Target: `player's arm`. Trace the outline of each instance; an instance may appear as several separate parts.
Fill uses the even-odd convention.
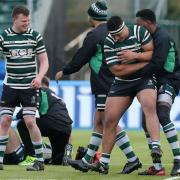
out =
[[[46,52],[42,52],[44,53],[38,54],[38,59],[40,63],[39,70],[39,72],[37,76],[38,77],[41,79],[44,77],[48,70],[49,66],[47,53]]]
[[[42,52],[44,53],[41,53],[37,55],[38,57],[38,59],[40,63],[39,67],[39,71],[35,79],[32,80],[31,85],[32,88],[39,88],[41,85],[41,81],[43,77],[44,77],[48,70],[49,66],[47,53],[46,52]]]
[[[168,56],[168,53],[170,48],[169,37],[164,35],[163,36],[159,35],[155,40],[155,44],[156,44],[153,54],[152,59],[149,64],[148,64],[142,69],[137,72],[139,76],[149,76],[162,70]]]
[[[153,49],[154,48],[153,45],[153,41],[150,41],[150,42],[142,47],[144,51],[145,52],[134,52],[130,50],[125,50],[117,53],[117,56],[119,60],[124,59],[126,60],[123,62],[131,62],[136,60],[137,61],[141,61],[148,62],[152,59]]]
[[[145,65],[149,64],[146,62],[138,62],[140,63],[132,64],[117,64],[110,67],[110,69],[112,73],[113,74],[118,77],[129,75],[134,73],[145,66]]]
[[[141,44],[141,47],[142,51],[140,52],[135,52],[131,50],[127,50],[123,51],[117,53],[118,57],[119,60],[124,59],[125,59],[125,62],[129,63],[136,60],[136,61],[140,61],[149,62],[152,58],[152,56],[154,48],[153,41],[151,36],[148,30],[143,27],[139,26],[137,26],[133,27],[137,29],[137,30],[135,35],[139,44]]]
[[[36,74],[36,78],[33,79],[31,83],[31,87],[34,88],[40,88],[41,84],[41,81],[43,77],[44,77],[48,70],[49,66],[48,58],[45,46],[43,41],[43,37],[39,33],[34,31],[34,33],[36,36],[36,43],[37,41],[36,47],[36,51],[37,57],[39,61],[39,70],[37,76]]]
[[[118,76],[123,76],[131,74],[135,72],[143,67],[148,63],[146,62],[140,62],[135,64],[131,64],[121,63],[118,58],[114,46],[115,43],[113,38],[112,38],[110,34],[106,37],[105,43],[104,41],[104,46],[105,60],[111,71],[113,75]],[[146,49],[146,48],[147,47],[143,48]]]
[[[142,54],[142,59],[146,59],[146,61],[143,61],[143,60],[138,62],[134,64],[120,63],[122,64],[116,64],[110,68],[111,72],[116,76],[118,77],[123,76],[129,75],[136,72],[137,71],[141,69],[150,62],[147,61],[149,59],[151,60],[153,48],[153,44],[151,40],[150,42],[146,43],[147,44],[142,45],[142,48],[144,52],[142,53],[143,55]]]
[[[68,75],[77,72],[87,63],[88,63],[96,52],[97,50],[96,42],[97,40],[92,32],[89,32],[84,40],[82,47],[77,50],[77,51],[70,62],[66,65],[65,66],[61,71],[57,72],[56,76],[55,77],[56,80],[61,79],[61,77],[64,75]]]

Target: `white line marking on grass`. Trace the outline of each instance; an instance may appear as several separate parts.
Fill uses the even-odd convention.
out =
[[[173,177],[164,179],[162,180],[171,180],[180,179],[180,177]]]
[[[161,165],[166,166],[172,166],[174,164],[170,163],[164,163]],[[117,166],[122,165],[123,165],[123,164],[117,162],[115,163],[110,164],[112,163],[109,164],[111,165],[115,165],[115,166],[119,165]],[[152,166],[152,164],[142,163],[144,166]]]

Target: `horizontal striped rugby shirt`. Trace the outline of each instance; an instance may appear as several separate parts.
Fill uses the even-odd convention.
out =
[[[37,64],[36,55],[45,52],[46,50],[44,45],[42,36],[37,32],[30,28],[28,28],[27,32],[23,33],[16,33],[11,29],[13,28],[9,28],[5,30],[0,34],[0,51],[3,51],[3,54],[5,58],[6,66],[6,75],[4,80],[4,84],[16,89],[26,89],[30,88],[31,81],[36,77],[37,71]]]
[[[149,32],[144,27],[135,25],[128,25],[129,32],[129,36],[123,42],[119,42],[115,41],[113,37],[112,37],[110,33],[106,38],[104,45],[104,51],[106,59],[106,62],[109,67],[113,66],[113,65],[121,63],[117,56],[117,52],[120,52],[124,50],[130,50],[136,52],[142,52],[142,46],[148,43],[152,40],[152,38]],[[135,77],[135,74],[131,74],[133,75],[129,75],[127,79],[130,81],[136,80],[132,78]],[[136,60],[135,62],[132,63],[136,63]],[[116,79],[118,79],[117,76]]]

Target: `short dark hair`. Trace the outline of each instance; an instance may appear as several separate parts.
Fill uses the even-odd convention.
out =
[[[152,22],[152,23],[156,23],[156,16],[154,12],[150,9],[144,9],[142,10],[141,10],[136,13],[136,17],[139,17],[145,20],[148,20]]]
[[[25,16],[29,16],[30,12],[29,12],[28,8],[24,7],[26,6],[19,5],[15,7],[12,12],[12,17],[16,17],[17,15],[22,14]]]
[[[118,29],[123,23],[123,19],[122,21],[121,17],[117,16],[113,16],[108,20],[107,25],[108,32],[109,31],[114,31]]]
[[[50,79],[46,76],[44,76],[41,83],[49,87]]]

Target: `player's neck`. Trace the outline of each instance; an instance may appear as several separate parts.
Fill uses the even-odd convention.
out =
[[[96,27],[102,24],[106,23],[106,21],[97,21],[95,22],[94,23],[94,27]]]
[[[23,31],[19,29],[14,26],[12,26],[13,33],[14,32],[18,34],[25,33],[27,31]]]
[[[155,24],[154,24],[150,25],[150,27],[148,29],[151,34],[155,32],[157,28],[157,25]]]

